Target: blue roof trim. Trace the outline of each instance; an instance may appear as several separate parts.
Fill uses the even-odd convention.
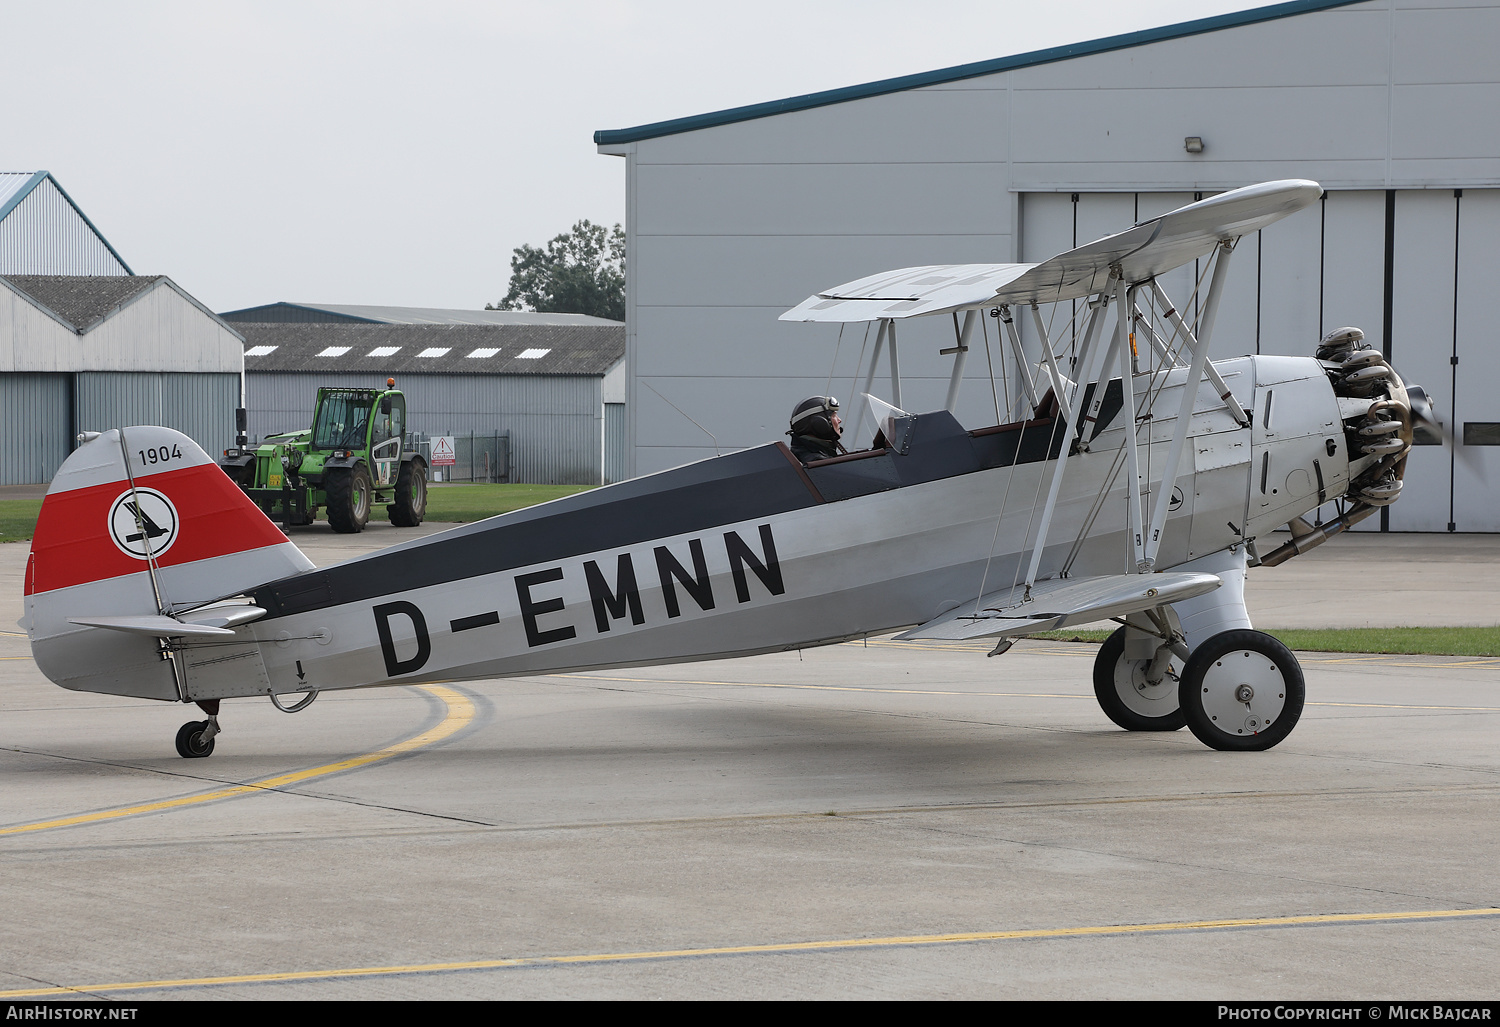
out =
[[[268,304],[263,304],[248,308],[224,312],[216,316],[227,318],[235,315],[277,308],[287,308],[331,315],[342,318],[351,323],[384,324],[388,323],[315,306],[285,301],[278,301]]]
[[[1284,3],[995,59],[725,110],[621,129],[595,131],[595,145],[614,145],[665,136],[902,91],[1142,45],[1366,2],[1370,0],[1294,0]]]
[[[0,208],[0,220],[2,220],[44,181],[50,180],[59,193],[124,269],[125,274],[135,276],[134,272],[50,172],[46,171],[37,171],[25,186]]]
[[[0,206],[0,220],[2,220],[34,190],[38,184],[50,176],[48,171],[40,171],[33,174],[23,187],[14,194],[10,199]]]
[[[135,273],[76,203],[62,186],[56,178],[47,173],[47,177],[51,179],[52,183],[62,196],[120,264],[125,270],[125,274],[134,276]]]

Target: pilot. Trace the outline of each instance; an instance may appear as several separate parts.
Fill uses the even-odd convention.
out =
[[[790,419],[791,452],[803,463],[833,457],[845,452],[839,440],[842,434],[842,423],[839,413],[839,401],[834,397],[815,396],[801,402],[793,409]]]

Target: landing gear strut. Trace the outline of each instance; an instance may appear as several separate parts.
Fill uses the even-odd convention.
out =
[[[211,755],[214,749],[214,738],[220,731],[217,717],[219,700],[209,700],[197,703],[209,716],[207,720],[199,721],[191,721],[182,725],[176,736],[176,749],[182,758],[203,758]]]
[[[1096,697],[1103,711],[1115,724],[1129,731],[1175,731],[1185,725],[1177,694],[1184,661],[1166,644],[1161,645],[1153,659],[1127,659],[1124,654],[1127,628],[1121,627],[1104,642],[1094,664],[1093,679]]]

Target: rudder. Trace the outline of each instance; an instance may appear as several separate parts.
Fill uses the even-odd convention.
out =
[[[171,700],[184,697],[171,662],[161,657],[158,640],[151,627],[166,620],[269,581],[311,569],[313,565],[194,441],[169,428],[148,426],[106,431],[85,441],[61,466],[44,499],[27,564],[24,626],[39,667],[50,680],[66,688]],[[78,619],[115,622],[113,628],[78,624]]]

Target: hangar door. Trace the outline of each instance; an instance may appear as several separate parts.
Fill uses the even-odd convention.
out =
[[[71,376],[64,373],[2,373],[0,377],[0,485],[48,483],[72,448]]]
[[[1500,274],[1500,190],[1344,190],[1325,193],[1322,202],[1240,241],[1234,252],[1211,351],[1215,359],[1252,353],[1310,355],[1324,332],[1347,324],[1362,327],[1370,344],[1382,348],[1405,381],[1422,385],[1461,444],[1456,455],[1437,446],[1418,448],[1410,459],[1401,500],[1354,530],[1500,532],[1500,395],[1492,386],[1500,370],[1500,354],[1486,342],[1484,315],[1485,284]],[[1189,203],[1204,194],[1184,193],[1033,193],[1022,196],[1022,260],[1035,262]],[[1161,280],[1168,295],[1192,320],[1208,285],[1194,293],[1205,269],[1200,263],[1180,268]],[[1053,338],[1068,338],[1069,310],[1056,314]]]
[[[240,403],[240,375],[230,373],[82,372],[76,374],[76,419],[80,430],[101,430],[131,425],[160,425],[178,430],[198,443],[211,456],[216,456],[233,443],[235,409]]]

